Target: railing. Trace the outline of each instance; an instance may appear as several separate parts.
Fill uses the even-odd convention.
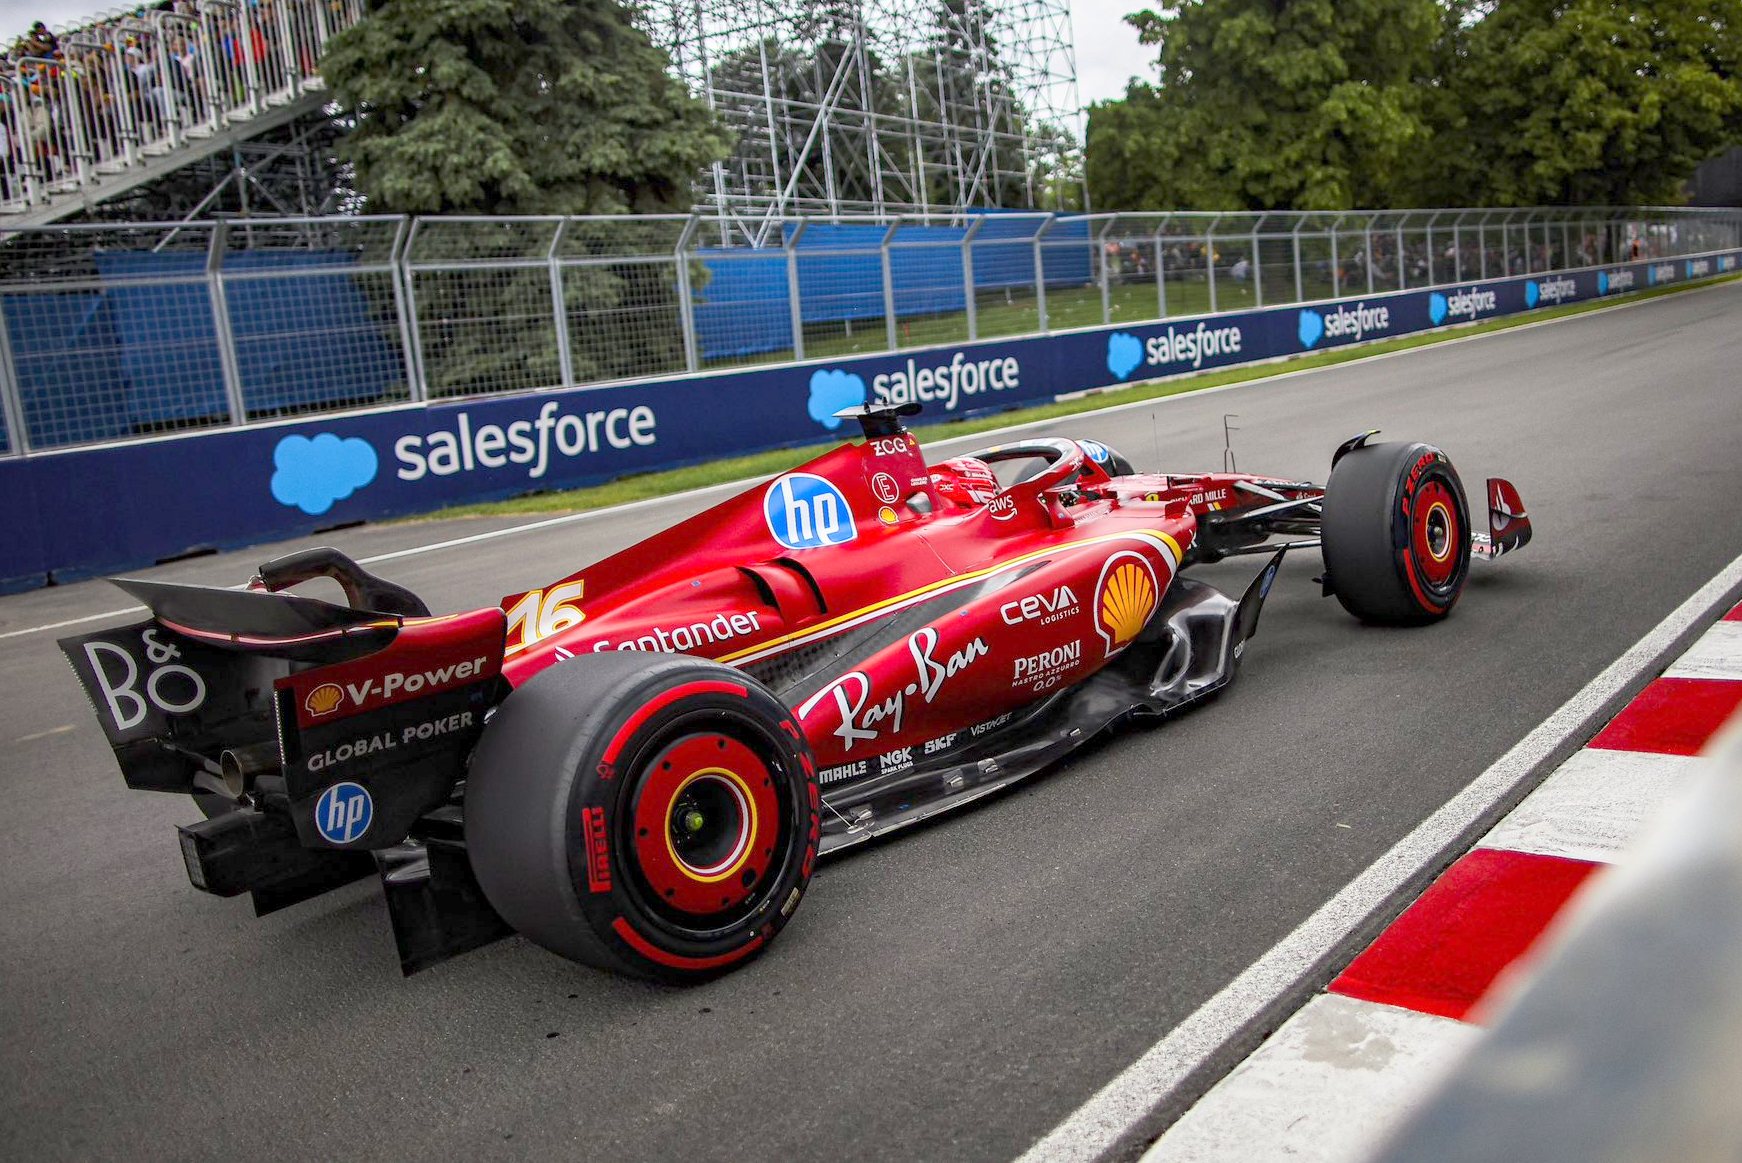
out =
[[[0,455],[120,441],[203,427],[249,425],[285,416],[789,363],[1450,284],[1742,247],[1742,210],[1618,210],[1537,208],[1289,214],[974,214],[951,220],[790,220],[766,246],[747,245],[717,219],[688,216],[469,219],[368,216],[17,229],[0,239]]]
[[[328,37],[362,18],[363,0],[201,0],[186,12],[146,10],[101,21],[62,37],[58,57],[25,57],[0,74],[0,214],[26,211],[64,195],[94,189],[113,175],[257,117],[271,106],[287,104],[324,86],[317,68]]]

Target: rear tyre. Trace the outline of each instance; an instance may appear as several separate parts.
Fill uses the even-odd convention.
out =
[[[790,918],[811,876],[821,835],[816,771],[801,733],[786,706],[754,680],[732,668],[687,656],[624,652],[578,659],[551,667],[515,691],[492,716],[469,769],[465,794],[466,838],[475,875],[492,906],[523,935],[566,958],[642,978],[682,984],[719,975],[763,951]]]
[[[1421,624],[1445,617],[1459,598],[1468,573],[1471,550],[1469,509],[1458,474],[1441,450],[1421,443],[1384,443],[1353,449],[1335,465],[1325,491],[1322,527],[1323,553],[1332,589],[1346,610],[1366,622],[1391,625]]]

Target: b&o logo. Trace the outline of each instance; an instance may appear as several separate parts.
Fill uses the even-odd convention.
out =
[[[769,486],[764,499],[765,521],[774,539],[787,548],[804,549],[843,544],[856,538],[855,522],[845,497],[838,488],[824,478],[809,473],[792,473],[779,478]]]
[[[372,800],[367,790],[357,783],[346,781],[328,787],[316,801],[315,818],[318,830],[325,839],[334,844],[348,844],[366,833],[372,820]]]

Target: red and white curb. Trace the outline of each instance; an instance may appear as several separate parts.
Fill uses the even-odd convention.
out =
[[[1485,1021],[1529,973],[1536,952],[1583,887],[1609,866],[1625,862],[1633,842],[1702,769],[1701,751],[1729,720],[1742,717],[1742,605],[1732,609],[1441,876],[1336,978],[1178,1120],[1143,1157],[1146,1163],[1202,1163],[1281,1159],[1344,1163],[1366,1157],[1456,1064]]]

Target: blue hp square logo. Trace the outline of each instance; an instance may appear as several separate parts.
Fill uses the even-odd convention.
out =
[[[325,839],[334,844],[346,844],[358,839],[367,831],[372,819],[372,800],[367,790],[355,782],[343,782],[327,788],[316,802],[315,819],[318,830]]]
[[[766,523],[775,540],[787,548],[803,549],[842,544],[856,538],[856,527],[845,497],[832,483],[816,475],[804,473],[792,473],[777,479],[766,491],[764,505]]]

